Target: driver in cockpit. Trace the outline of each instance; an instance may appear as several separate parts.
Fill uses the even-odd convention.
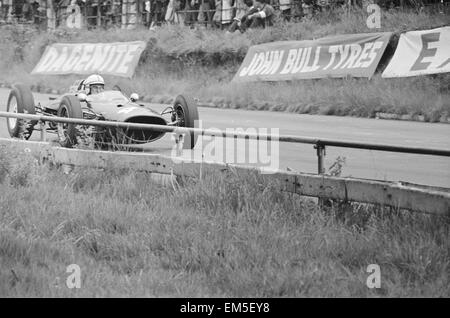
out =
[[[85,90],[87,95],[91,95],[100,93],[104,91],[104,81],[103,77],[97,74],[93,74],[86,78],[83,83]]]

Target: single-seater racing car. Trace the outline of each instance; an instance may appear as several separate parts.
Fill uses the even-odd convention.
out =
[[[95,120],[99,120],[187,127],[195,128],[199,117],[196,102],[189,96],[178,95],[171,107],[167,107],[163,112],[159,113],[138,103],[139,96],[135,93],[125,92],[117,85],[109,90],[104,90],[104,82],[102,77],[98,75],[92,75],[84,80],[77,80],[70,88],[68,93],[56,98],[50,98],[48,103],[43,106],[40,102],[36,105],[31,91],[26,85],[16,84],[10,92],[7,104],[7,111],[15,113],[42,114],[42,115]],[[140,144],[154,141],[162,137],[166,133],[154,130],[109,128],[94,126],[89,126],[91,130],[84,130],[84,134],[88,133],[95,140],[96,144],[109,144],[113,142],[121,144]],[[72,147],[80,143],[80,125],[49,122],[45,130],[57,133],[59,144],[64,147]],[[11,137],[29,139],[38,121],[27,121],[10,117],[7,121],[7,127]],[[185,135],[183,145],[184,149],[192,149],[195,145],[197,137],[194,133]]]

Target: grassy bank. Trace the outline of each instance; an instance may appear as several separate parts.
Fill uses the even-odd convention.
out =
[[[120,172],[76,169],[70,174],[64,174],[59,170],[39,165],[31,158],[7,148],[0,148],[0,280],[0,296],[150,296],[207,297],[212,296],[251,297],[346,296],[370,297],[387,296],[450,296],[450,232],[449,221],[427,215],[383,210],[360,205],[324,211],[311,201],[278,190],[278,186],[253,173],[247,175],[223,174],[206,174],[203,180],[185,180],[178,189],[165,188],[153,183],[149,175],[131,171]],[[81,266],[81,289],[68,289],[66,267],[72,263]],[[381,271],[381,289],[366,288],[368,264],[379,264]]]
[[[43,91],[50,88],[61,90],[66,89],[78,76],[31,76],[27,75],[37,63],[47,44],[58,42],[92,42],[145,40],[148,44],[134,78],[128,83],[148,101],[169,102],[178,93],[189,93],[203,102],[219,107],[282,111],[301,113],[374,117],[377,112],[423,116],[426,121],[445,121],[450,115],[450,75],[444,75],[399,79],[382,79],[378,73],[371,81],[364,79],[305,80],[294,82],[239,84],[230,83],[250,45],[281,40],[296,40],[311,39],[340,34],[387,31],[396,33],[387,52],[393,53],[400,32],[418,29],[428,29],[450,24],[450,16],[442,14],[388,11],[382,13],[381,29],[369,29],[366,25],[367,12],[355,10],[349,14],[345,12],[318,15],[314,20],[300,23],[279,23],[274,27],[263,30],[251,30],[244,34],[227,35],[220,30],[193,30],[178,26],[165,26],[154,32],[142,29],[131,31],[117,30],[80,32],[62,29],[50,34],[27,29],[9,27],[0,29],[3,41],[0,45],[0,81],[12,83],[18,81],[26,82]],[[388,62],[385,56],[378,71]],[[118,79],[108,78],[109,83],[116,83]]]

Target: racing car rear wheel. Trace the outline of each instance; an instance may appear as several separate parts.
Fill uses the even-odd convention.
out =
[[[9,95],[7,106],[7,112],[18,113],[35,114],[35,108],[34,99],[30,89],[26,86],[21,84],[15,84]],[[9,133],[11,137],[19,138],[28,140],[31,136],[34,126],[38,122],[34,120],[33,121],[13,118],[7,118],[7,126]]]
[[[80,103],[76,96],[68,95],[63,97],[61,102],[57,113],[59,117],[76,118],[82,119],[83,115]],[[78,130],[76,124],[58,123],[57,130],[59,142],[62,147],[66,147],[70,148],[77,144],[77,140]]]
[[[193,98],[188,96],[178,95],[175,100],[173,108],[174,110],[175,120],[178,121],[177,126],[183,127],[194,128],[198,128],[198,121],[199,117],[196,103]],[[185,135],[183,146],[184,149],[193,149],[197,141],[198,134],[194,133],[190,133]]]

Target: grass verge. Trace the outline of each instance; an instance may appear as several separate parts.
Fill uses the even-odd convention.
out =
[[[448,220],[427,215],[392,211],[357,204],[325,211],[309,200],[279,190],[278,186],[256,174],[238,175],[232,172],[205,174],[202,180],[185,180],[178,189],[164,188],[153,182],[148,174],[131,171],[102,171],[91,169],[76,169],[69,175],[57,169],[40,165],[25,153],[18,153],[3,147],[0,151],[0,283],[0,296],[75,297],[145,296],[210,297],[283,297],[342,296],[375,297],[420,296],[437,297],[450,295],[450,224]],[[66,268],[72,263],[81,266],[81,289],[68,289]],[[381,289],[366,288],[368,264],[378,264],[381,269]]]

